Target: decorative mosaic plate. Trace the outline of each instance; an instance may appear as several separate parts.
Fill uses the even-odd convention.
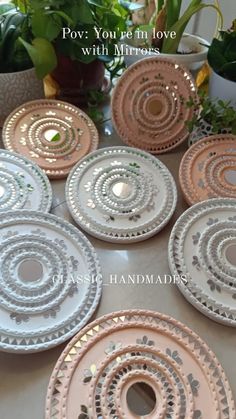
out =
[[[31,161],[16,154],[4,150],[0,150],[0,213],[11,210],[22,209],[30,209],[45,212],[49,212],[52,204],[52,191],[49,180],[42,170],[38,166],[34,165]]]
[[[118,133],[125,143],[128,145],[140,148],[155,154],[164,153],[176,147],[188,138],[189,133],[186,127],[186,121],[193,118],[194,110],[187,107],[186,103],[191,97],[193,101],[197,101],[197,95],[194,81],[190,73],[183,67],[171,61],[154,57],[141,60],[129,67],[120,78],[114,90],[112,100],[112,108],[113,122]]]
[[[200,140],[189,149],[184,156],[181,163],[179,175],[181,187],[186,200],[190,205],[202,201],[212,198],[218,198],[222,197],[229,198],[236,198],[236,136],[232,135],[211,135]]]
[[[182,275],[186,276],[186,282],[181,282],[178,286],[180,290],[189,302],[204,314],[214,320],[228,325],[236,327],[236,199],[222,199],[213,199],[197,204],[186,211],[178,220],[172,232],[169,245],[169,261],[171,270],[173,274]]]
[[[10,151],[14,151],[27,157],[34,161],[43,169],[50,178],[62,178],[67,176],[71,169],[80,159],[93,150],[97,149],[98,143],[98,133],[94,124],[86,114],[76,107],[67,103],[54,100],[40,100],[29,102],[16,109],[7,119],[3,128],[3,139],[5,147]]]
[[[97,151],[88,156],[74,168],[68,179],[66,189],[67,202],[71,213],[75,221],[86,231],[92,235],[103,240],[113,242],[132,242],[144,240],[154,235],[164,227],[173,215],[177,200],[177,195],[175,183],[168,169],[157,159],[146,153],[139,150],[126,147],[113,147]]]
[[[222,368],[215,356],[204,342],[193,332],[184,325],[169,317],[158,313],[147,311],[131,311],[113,313],[99,319],[92,323],[80,332],[69,344],[63,352],[57,363],[51,378],[48,389],[46,408],[46,419],[119,419],[123,418],[174,419],[235,419],[235,408],[229,384]]]
[[[0,350],[21,353],[42,351],[60,344],[70,338],[86,324],[95,310],[101,296],[101,278],[100,267],[93,249],[89,242],[78,229],[59,218],[52,215],[32,211],[23,210],[10,212],[0,215]]]

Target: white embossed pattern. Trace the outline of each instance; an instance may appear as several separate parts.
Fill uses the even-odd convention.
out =
[[[47,177],[40,168],[27,159],[14,153],[4,150],[0,150],[0,213],[11,210],[20,209],[27,209],[45,212],[49,212],[52,204],[52,191],[50,183]]]
[[[99,263],[92,247],[86,238],[76,228],[59,218],[52,215],[33,211],[22,210],[8,212],[0,216],[0,349],[9,352],[35,352],[45,350],[55,346],[70,338],[85,325],[98,305],[101,293],[101,273]]]
[[[213,320],[231,326],[236,327],[236,199],[231,199],[222,198],[205,201],[195,205],[189,209],[179,218],[174,227],[171,236],[169,244],[169,263],[173,275],[186,275],[186,283],[180,282],[178,286],[180,290],[189,302],[204,314]]]
[[[177,201],[177,193],[175,183],[169,171],[164,164],[157,159],[146,153],[139,150],[126,147],[112,147],[92,153],[77,165],[69,176],[66,187],[66,196],[70,211],[76,222],[89,233],[105,241],[118,242],[132,242],[145,240],[160,231],[168,222],[174,213]]]

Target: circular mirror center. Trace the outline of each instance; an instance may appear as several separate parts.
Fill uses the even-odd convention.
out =
[[[155,408],[157,403],[155,393],[151,386],[143,382],[139,382],[132,385],[129,389],[127,393],[127,404],[131,412],[139,417],[147,416],[151,414]]]
[[[226,250],[225,254],[228,261],[228,262],[234,266],[236,266],[236,244],[233,244],[229,246]]]
[[[236,186],[236,170],[228,170],[226,171],[225,172],[225,178],[226,182],[234,186]]]
[[[27,282],[32,282],[40,280],[43,276],[43,267],[41,263],[36,260],[31,259],[27,259],[29,260],[22,261],[18,269],[18,274],[22,281]]]
[[[51,142],[55,142],[59,141],[61,137],[59,131],[58,131],[54,129],[49,129],[44,132],[44,137],[46,141]]]
[[[160,114],[162,111],[162,103],[157,99],[153,99],[155,100],[151,100],[148,105],[148,109],[150,113],[152,116],[156,116]]]
[[[112,190],[115,196],[119,198],[125,199],[129,197],[131,193],[132,189],[132,187],[130,184],[123,182],[118,182],[113,185]]]
[[[5,192],[5,188],[4,187],[0,185],[0,198],[2,198],[4,196]]]

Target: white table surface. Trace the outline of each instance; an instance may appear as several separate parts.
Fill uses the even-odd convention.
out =
[[[149,285],[143,286],[111,285],[104,287],[101,303],[93,319],[110,312],[123,309],[144,309],[155,310],[170,315],[186,324],[202,337],[215,353],[222,364],[230,381],[235,400],[236,396],[236,330],[216,323],[205,317],[188,303],[180,293],[175,285]],[[0,353],[0,419],[44,419],[44,408],[48,382],[54,366],[65,344],[55,349],[42,353],[30,355],[16,355]],[[167,227],[156,236],[144,242],[129,245],[109,244],[93,238],[87,235],[94,246],[99,256],[105,281],[108,282],[110,275],[117,273],[118,277],[124,274],[150,274],[161,275],[170,274],[167,256],[167,247],[172,225],[178,217],[188,207],[183,199],[178,185],[179,194],[178,205],[175,215]],[[64,189],[65,181],[52,181],[54,196],[52,213],[72,222],[65,200]],[[169,168],[178,184],[178,169],[181,158],[187,146],[185,145],[173,151],[159,157]],[[123,145],[116,133],[112,131],[112,124],[108,122],[100,127],[101,140],[100,147]],[[111,135],[107,135],[110,130]]]

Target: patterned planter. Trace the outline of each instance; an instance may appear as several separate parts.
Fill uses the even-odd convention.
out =
[[[13,73],[0,73],[0,93],[1,91],[0,100],[0,126],[2,126],[4,121],[9,114],[16,108],[26,102],[30,100],[39,99],[44,98],[44,90],[43,81],[37,79],[34,68],[32,68],[27,70],[19,72]]]
[[[200,126],[195,128],[194,131],[190,134],[188,142],[189,147],[190,147],[198,141],[205,137],[207,137],[211,135],[220,134],[230,134],[232,133],[232,129],[230,128],[223,128],[217,133],[214,132],[211,124],[204,120],[203,119],[200,123]]]

